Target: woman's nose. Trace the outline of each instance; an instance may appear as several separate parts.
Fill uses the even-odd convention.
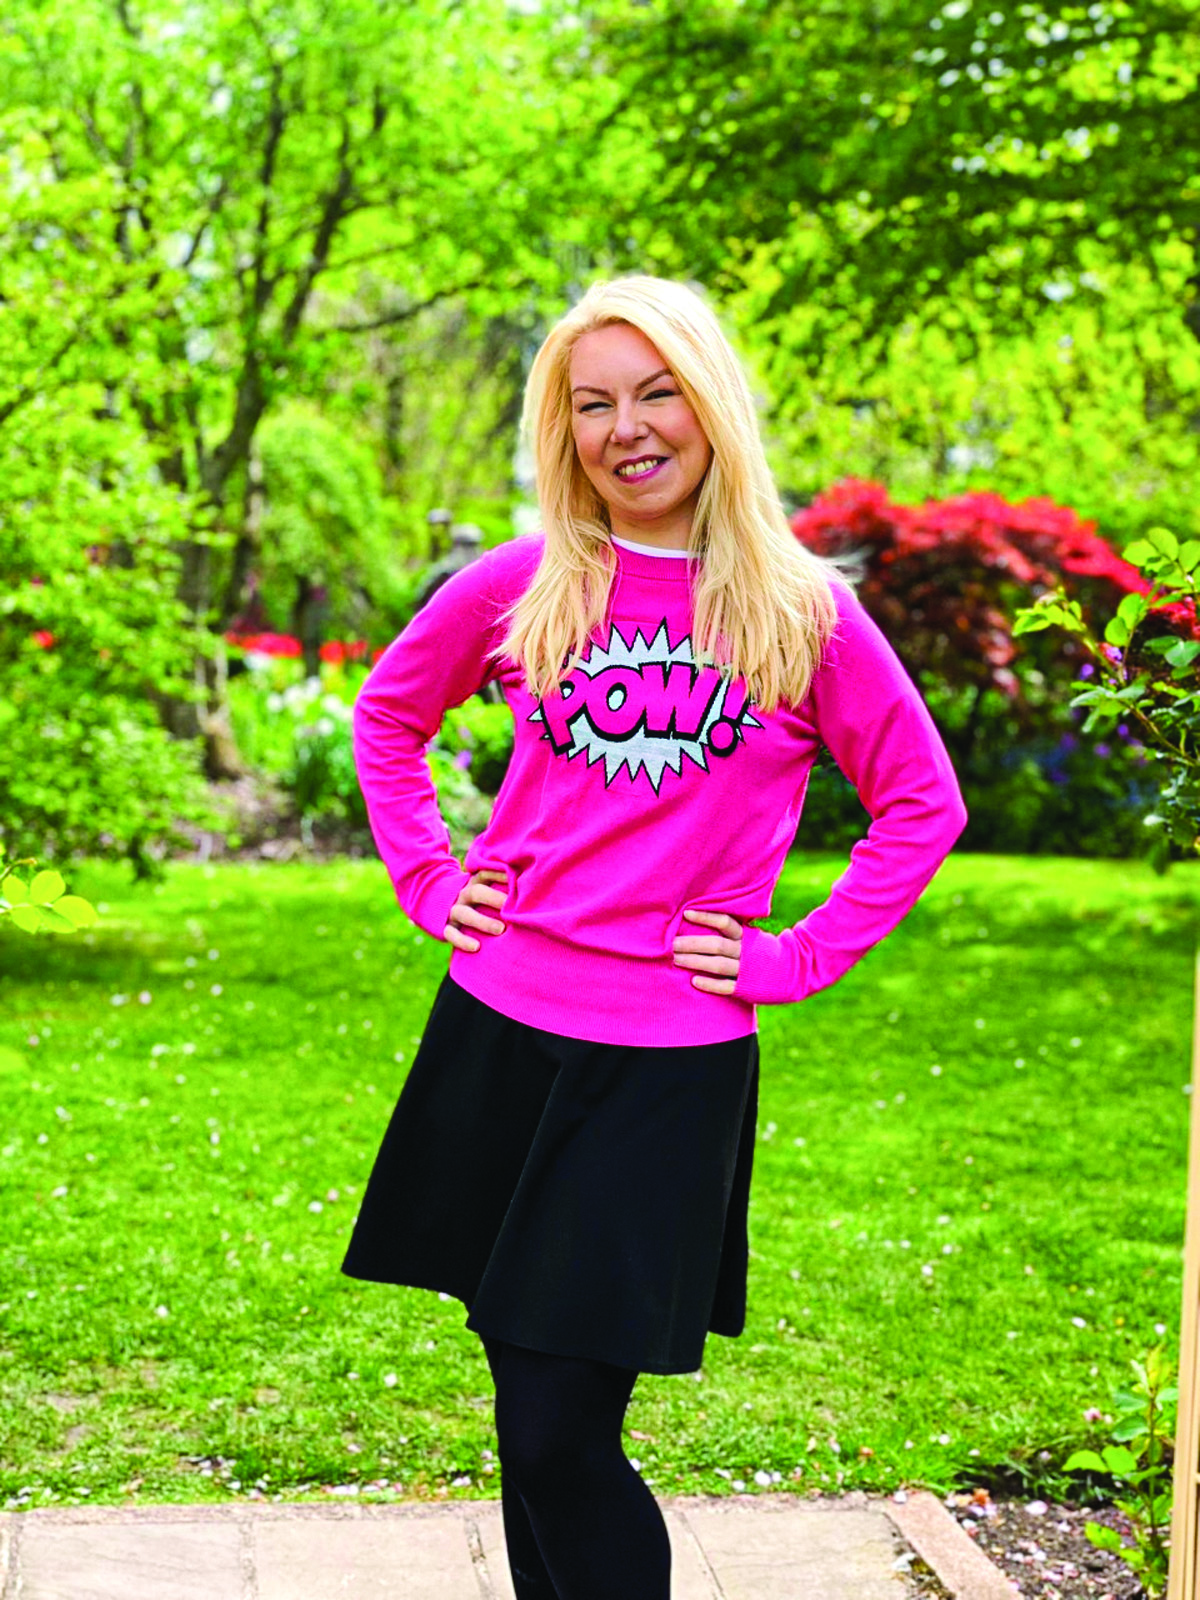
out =
[[[613,421],[612,434],[615,441],[620,442],[631,441],[639,437],[643,430],[643,424],[637,413],[636,407],[618,405]]]

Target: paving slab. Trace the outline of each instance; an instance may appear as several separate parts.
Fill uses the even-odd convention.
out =
[[[900,1600],[906,1586],[896,1567],[899,1546],[888,1515],[876,1507],[817,1506],[799,1500],[789,1505],[780,1497],[770,1497],[781,1502],[766,1509],[721,1501],[688,1506],[683,1513],[710,1565],[723,1600],[850,1600]]]
[[[93,1525],[65,1524],[47,1521],[30,1521],[22,1529],[18,1548],[19,1582],[13,1592],[23,1600],[226,1600],[244,1600],[243,1530],[236,1524],[107,1522]]]
[[[330,1528],[318,1519],[257,1521],[254,1525],[254,1566],[258,1577],[257,1600],[480,1600],[480,1587],[464,1520],[426,1517],[399,1524],[394,1520],[363,1519],[350,1526],[344,1522],[336,1524],[341,1537],[332,1537]]]
[[[0,1514],[0,1600],[515,1600],[505,1554],[501,1507],[496,1500],[435,1504],[287,1503],[247,1502],[200,1506],[88,1506]],[[673,1554],[672,1600],[903,1600],[912,1592],[904,1558],[910,1541],[963,1600],[1011,1600],[1012,1590],[931,1494],[915,1494],[904,1504],[855,1494],[822,1502],[778,1494],[727,1498],[661,1497]]]

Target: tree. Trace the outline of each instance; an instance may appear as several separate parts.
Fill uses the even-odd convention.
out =
[[[805,380],[801,353],[786,330],[766,342],[757,323],[753,283],[726,305],[771,397],[768,434],[782,490],[793,503],[806,503],[840,477],[885,481],[894,496],[907,502],[988,488],[1011,502],[1041,496],[1072,507],[1119,548],[1155,523],[1185,527],[1193,513],[1198,438],[1191,418],[1200,411],[1200,344],[1180,332],[1177,313],[1144,267],[1113,268],[1092,292],[1048,305],[1032,333],[1006,334],[977,319],[975,356],[964,361],[951,337],[936,322],[915,317],[892,337],[889,362],[865,372],[854,348],[838,349],[818,379]]]
[[[559,112],[537,92],[532,70],[549,45],[545,20],[493,1],[401,4],[394,0],[156,0],[140,9],[126,0],[13,0],[0,20],[1,186],[14,198],[1,241],[8,266],[0,296],[0,350],[24,352],[0,396],[0,425],[52,392],[93,384],[108,412],[134,420],[152,449],[158,475],[187,509],[178,544],[180,594],[190,616],[219,633],[239,605],[253,537],[251,458],[259,428],[282,397],[320,394],[336,372],[349,341],[411,321],[424,308],[467,297],[484,312],[556,289],[564,269],[547,240],[548,222],[573,204],[562,178],[570,159],[554,135]],[[175,726],[196,729],[199,720],[186,704]]]
[[[1176,315],[1200,337],[1200,281],[1196,262],[1200,0],[1044,0],[995,8],[965,0],[874,0],[864,5],[669,0],[630,19],[615,12],[600,29],[610,59],[627,84],[626,116],[643,130],[659,161],[660,201],[641,235],[715,285],[733,287],[748,266],[772,280],[763,297],[763,316],[799,325],[809,369],[819,370],[831,337],[853,335],[867,357],[882,357],[894,332],[917,311],[935,318],[969,350],[975,303],[995,327],[1030,328],[1050,295],[1086,289],[1088,273],[1114,262],[1149,262],[1175,297]]]

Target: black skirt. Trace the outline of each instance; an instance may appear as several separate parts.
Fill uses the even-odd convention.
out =
[[[342,1268],[349,1277],[439,1290],[464,1302],[469,1329],[548,1353],[597,1359],[642,1372],[673,1373],[699,1369],[707,1331],[735,1337],[744,1329],[748,1254],[747,1213],[757,1112],[758,1044],[755,1033],[729,1042],[668,1048],[598,1044],[553,1034],[507,1018],[467,993],[446,975],[375,1162]]]

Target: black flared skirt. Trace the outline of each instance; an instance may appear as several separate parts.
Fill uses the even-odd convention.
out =
[[[747,1215],[757,1110],[758,1046],[755,1034],[724,1043],[663,1047],[603,1045],[553,1034],[509,1019],[467,993],[447,975],[438,992],[422,1039],[377,1156],[341,1270],[353,1278],[439,1290],[464,1302],[469,1329],[548,1353],[597,1359],[648,1373],[690,1372],[700,1368],[707,1331],[735,1337],[744,1329],[748,1256]]]

